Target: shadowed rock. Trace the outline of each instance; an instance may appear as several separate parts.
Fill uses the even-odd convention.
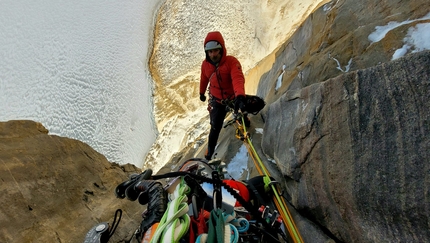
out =
[[[286,185],[292,197],[292,203],[300,212],[331,232],[335,237],[344,242],[423,242],[430,237],[428,225],[430,199],[428,193],[430,186],[429,174],[430,142],[429,138],[430,106],[428,101],[430,97],[430,52],[426,51],[364,70],[359,70],[298,90],[288,91],[278,100],[269,106],[266,113],[262,145],[264,153],[269,157],[274,158],[285,177],[291,178]]]
[[[119,166],[108,162],[105,157],[97,152],[87,145],[77,140],[50,135],[42,124],[31,121],[9,121],[0,123],[0,226],[0,242],[83,242],[87,232],[99,222],[107,222],[112,223],[115,210],[120,207],[123,211],[123,217],[113,238],[117,243],[121,239],[128,239],[134,232],[142,219],[140,215],[144,209],[140,204],[116,198],[114,192],[116,185],[127,178],[128,174],[140,171],[133,166]]]

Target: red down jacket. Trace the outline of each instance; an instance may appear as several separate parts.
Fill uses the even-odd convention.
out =
[[[245,96],[245,91],[244,86],[245,80],[240,62],[234,56],[227,56],[227,52],[224,40],[220,32],[216,31],[214,32],[209,32],[204,41],[204,45],[210,41],[216,41],[220,43],[222,47],[222,56],[218,66],[217,66],[211,62],[206,51],[206,59],[202,63],[201,67],[200,90],[200,94],[204,94],[209,83],[209,93],[219,100],[227,99],[231,100],[238,96]]]

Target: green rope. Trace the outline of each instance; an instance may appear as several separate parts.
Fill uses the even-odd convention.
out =
[[[168,207],[161,220],[150,242],[155,243],[160,241],[163,242],[179,242],[182,237],[186,234],[189,228],[190,222],[190,218],[188,214],[189,209],[187,201],[188,201],[188,197],[186,195],[190,189],[185,182],[183,177],[181,177],[180,184],[177,185],[172,195],[173,199],[168,203]]]
[[[302,238],[290,216],[286,207],[277,190],[273,184],[270,184],[270,178],[269,173],[258,155],[258,154],[255,149],[249,136],[245,136],[246,138],[247,143],[248,143],[252,153],[254,154],[254,156],[257,160],[261,169],[262,169],[264,175],[265,191],[269,185],[271,188],[277,201],[280,208],[279,211],[281,211],[284,216],[284,222],[286,219],[288,227],[290,230],[291,228],[290,233],[294,242],[303,242]],[[247,134],[246,129],[244,118],[242,115],[242,126],[244,130],[244,133]]]
[[[209,224],[208,231],[208,236],[207,243],[224,243],[225,227],[225,223],[222,211],[223,210],[219,208],[217,209],[213,209],[210,214]]]

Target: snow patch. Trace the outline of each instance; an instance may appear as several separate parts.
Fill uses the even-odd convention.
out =
[[[248,151],[245,145],[242,145],[239,150],[237,154],[235,155],[227,166],[227,170],[229,174],[232,178],[236,180],[240,179],[245,171],[247,171],[248,165],[247,167],[248,157]]]
[[[337,3],[330,2],[326,4],[323,6],[323,10],[324,12],[328,12],[330,11],[337,5],[338,1],[338,0],[335,2]]]
[[[255,131],[260,134],[263,134],[263,128],[255,128]]]
[[[336,69],[340,70],[340,71],[345,73],[349,71],[350,70],[350,66],[352,62],[352,58],[349,60],[347,65],[342,68],[340,63],[336,58],[332,57],[331,56],[329,53],[329,59],[335,60],[334,61],[337,63],[338,67],[337,65]]]
[[[145,156],[155,140],[157,133],[153,119],[151,98],[152,80],[149,74],[147,65],[148,51],[151,44],[154,16],[161,1],[149,0],[144,3],[137,1],[106,1],[102,0],[82,1],[25,1],[5,0],[0,2],[0,57],[0,121],[27,119],[42,123],[52,134],[75,139],[85,142],[112,162],[121,164],[130,163],[140,167]]]
[[[372,43],[378,42],[383,39],[388,32],[400,26],[423,20],[430,20],[430,11],[428,14],[421,18],[413,20],[408,20],[401,22],[392,21],[387,24],[388,25],[382,26],[377,26],[375,27],[375,31],[371,33],[368,37],[368,38],[372,45]]]
[[[422,24],[418,24],[414,27],[410,27],[406,36],[403,40],[405,43],[402,47],[402,48],[397,49],[393,55],[392,60],[398,59],[408,53],[409,50],[413,50],[410,52],[413,53],[425,50],[430,50],[430,23],[424,23]]]
[[[282,72],[278,77],[275,88],[275,92],[276,91],[282,86],[282,79],[285,72],[285,71],[286,66],[284,65],[283,65]]]

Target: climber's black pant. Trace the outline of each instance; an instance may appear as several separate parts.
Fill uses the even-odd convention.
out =
[[[219,103],[214,100],[211,103],[212,108],[210,112],[210,121],[211,127],[209,135],[208,145],[208,149],[206,157],[208,159],[210,159],[214,153],[217,142],[221,129],[222,129],[224,120],[227,113],[227,111],[226,106]]]

